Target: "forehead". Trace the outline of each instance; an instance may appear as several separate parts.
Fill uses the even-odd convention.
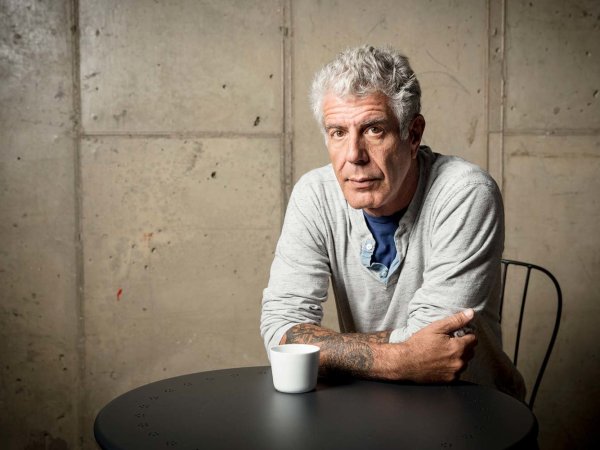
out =
[[[349,125],[354,123],[358,123],[373,119],[382,120],[394,119],[393,112],[389,106],[387,97],[381,93],[375,93],[363,96],[348,95],[346,96],[339,96],[330,92],[325,95],[323,101],[323,118],[325,126],[340,125]]]

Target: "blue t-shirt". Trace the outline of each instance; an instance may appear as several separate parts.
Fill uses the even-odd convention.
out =
[[[376,242],[374,251],[371,259],[371,263],[379,263],[384,265],[389,269],[396,257],[397,252],[394,237],[396,231],[400,220],[407,209],[403,209],[390,216],[381,216],[379,217],[371,216],[363,210],[363,214],[366,220],[367,225],[373,236]]]

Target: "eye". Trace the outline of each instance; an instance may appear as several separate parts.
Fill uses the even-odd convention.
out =
[[[342,138],[344,135],[345,134],[343,130],[338,129],[334,129],[330,131],[330,137],[337,139]]]
[[[381,127],[377,126],[372,126],[367,129],[367,134],[371,135],[372,136],[378,136],[382,134],[384,130]]]

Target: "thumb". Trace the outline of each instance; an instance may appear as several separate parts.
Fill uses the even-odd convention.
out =
[[[441,319],[431,324],[435,329],[436,332],[447,334],[457,330],[465,326],[473,319],[474,315],[474,310],[470,308],[443,319]]]

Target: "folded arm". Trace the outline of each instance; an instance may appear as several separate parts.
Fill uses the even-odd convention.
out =
[[[436,320],[469,308],[473,309],[481,316],[497,320],[498,298],[500,283],[500,259],[502,254],[504,241],[503,208],[500,194],[496,186],[490,181],[479,181],[456,185],[451,195],[435,209],[428,250],[427,260],[423,273],[423,282],[408,304],[408,319],[405,326],[394,330],[390,337],[390,342],[403,342],[414,333]]]
[[[296,343],[312,344],[321,347],[320,364],[320,371],[322,375],[339,372],[344,372],[360,376],[367,376],[372,373],[375,360],[376,347],[389,342],[390,331],[366,334],[358,333],[340,333],[312,324],[299,324],[288,330],[282,339],[281,344]]]
[[[465,197],[457,196],[438,213],[432,247],[431,263],[424,274],[424,285],[409,305],[407,327],[373,334],[339,333],[320,327],[323,312],[321,303],[326,300],[330,269],[327,245],[331,238],[327,233],[328,229],[321,216],[310,212],[319,210],[316,196],[299,194],[295,191],[292,195],[271,271],[269,285],[263,294],[261,330],[267,348],[280,343],[312,343],[321,347],[321,374],[341,372],[367,378],[424,382],[444,382],[457,378],[471,357],[477,340],[475,336],[451,337],[452,332],[464,327],[473,318],[459,311],[482,308],[488,285],[487,273],[494,272],[485,267],[497,256],[489,250],[499,230],[493,205],[490,212],[489,197],[468,191],[463,196],[475,195],[475,201],[467,202]],[[469,209],[473,207],[473,203],[484,204],[489,213],[476,215],[479,220],[472,220]],[[456,221],[448,219],[456,213],[462,218]],[[472,234],[480,236],[476,241],[469,238]]]
[[[466,326],[473,317],[472,309],[435,322],[416,333],[404,343],[389,344],[390,331],[364,334],[360,333],[339,333],[311,324],[299,324],[289,329],[281,340],[281,344],[302,343],[317,345],[321,348],[320,371],[322,375],[345,373],[364,378],[424,382],[446,382],[456,379],[472,356],[477,339],[472,334],[457,338],[449,336],[452,332]]]

